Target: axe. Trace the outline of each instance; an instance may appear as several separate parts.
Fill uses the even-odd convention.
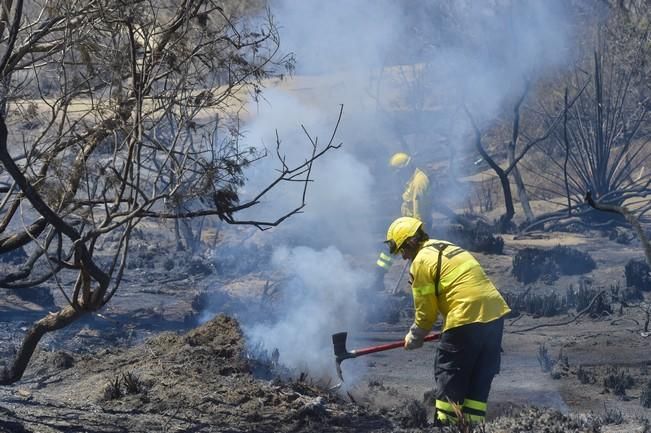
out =
[[[329,389],[334,390],[339,388],[342,386],[344,381],[341,368],[341,362],[347,359],[355,358],[361,356],[393,349],[401,347],[404,347],[404,341],[400,341],[348,351],[346,348],[347,332],[341,332],[332,335],[333,345],[336,363],[336,369],[340,382]],[[432,333],[424,337],[424,341],[437,341],[440,337],[440,333]]]

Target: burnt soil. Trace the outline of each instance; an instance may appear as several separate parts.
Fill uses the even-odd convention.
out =
[[[95,354],[78,357],[65,352],[40,352],[31,368],[32,373],[19,384],[1,389],[0,431],[13,432],[321,432],[353,431],[404,432],[419,430],[442,431],[428,423],[424,405],[416,401],[406,402],[403,406],[384,409],[352,402],[327,391],[322,387],[304,380],[266,380],[255,378],[252,372],[254,367],[271,369],[247,358],[238,324],[234,319],[221,315],[183,335],[166,332],[130,349],[105,349]],[[562,416],[550,410],[531,408],[496,419],[492,431],[516,432],[524,428],[556,427],[558,431],[594,432],[594,421]]]
[[[1,429],[8,431],[32,431],[36,432],[65,431],[118,432],[188,431],[275,432],[308,431],[347,431],[351,422],[362,431],[390,429],[391,424],[389,420],[352,404],[348,404],[310,384],[297,381],[285,382],[254,379],[251,372],[252,366],[245,354],[242,335],[236,321],[226,316],[219,316],[183,335],[163,333],[127,350],[107,350],[73,359],[66,364],[57,361],[64,355],[56,352],[42,353],[35,361],[36,373],[13,389],[13,397],[3,396]]]
[[[433,344],[417,352],[391,351],[344,363],[344,372],[356,362],[364,367],[365,374],[345,391],[328,391],[328,385],[303,374],[286,370],[270,357],[248,351],[237,319],[221,314],[196,327],[197,293],[214,286],[232,294],[245,287],[248,293],[263,293],[270,276],[253,273],[221,282],[194,261],[192,269],[175,269],[168,275],[159,266],[131,269],[125,288],[102,314],[90,317],[44,338],[21,382],[0,388],[0,432],[365,432],[459,431],[433,426],[431,404]],[[517,316],[507,319],[501,375],[496,378],[491,394],[486,432],[646,432],[650,411],[640,403],[651,376],[648,334],[642,331],[645,315],[642,304],[616,307],[611,315],[577,317],[575,311],[552,317]],[[507,236],[504,255],[477,255],[489,274],[502,289],[540,293],[561,292],[580,278],[591,278],[597,288],[623,281],[624,263],[641,254],[638,245],[623,246],[591,235],[546,234],[541,240],[518,240]],[[553,246],[567,244],[591,254],[598,266],[586,276],[562,276],[552,284],[538,283],[526,287],[515,281],[510,271],[513,256],[520,248]],[[3,358],[10,356],[26,327],[48,309],[12,295],[4,295],[0,308],[0,350]],[[376,344],[401,338],[410,322],[408,310],[397,323],[371,323],[356,344]],[[541,346],[553,367],[547,372],[541,366]],[[400,270],[397,265],[388,278],[397,280]],[[614,389],[620,381],[629,385],[623,391]]]

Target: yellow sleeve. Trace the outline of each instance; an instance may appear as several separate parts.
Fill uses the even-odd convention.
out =
[[[412,199],[412,213],[413,217],[422,221],[422,213],[420,208],[419,195],[418,193],[414,192]]]
[[[436,321],[438,314],[438,306],[435,292],[434,279],[435,268],[425,260],[418,258],[411,264],[410,272],[412,280],[412,289],[415,312],[414,323],[422,329],[429,331]]]
[[[414,304],[415,312],[414,323],[420,328],[427,331],[430,331],[436,321],[438,314],[438,309],[436,299],[434,296],[427,297],[423,296],[414,296]]]
[[[414,217],[413,212],[413,180],[413,175],[412,178],[405,184],[405,188],[402,194],[401,215],[406,216]]]
[[[423,217],[424,210],[422,209],[423,197],[427,192],[429,185],[429,180],[426,175],[420,172],[416,172],[413,177],[410,188],[412,195],[411,199],[412,205],[412,216],[422,221],[423,220],[422,215]]]

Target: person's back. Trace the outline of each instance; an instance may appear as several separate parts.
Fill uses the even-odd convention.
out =
[[[412,290],[416,307],[424,313],[417,317],[416,324],[423,329],[431,329],[437,317],[437,312],[441,313],[445,320],[443,330],[449,329],[471,323],[486,323],[501,317],[510,311],[503,298],[485,273],[478,261],[468,252],[454,244],[445,241],[430,239],[424,243],[411,264],[410,271],[412,278]],[[437,278],[439,265],[441,278]]]
[[[401,215],[413,217],[422,221],[426,227],[431,227],[432,223],[432,203],[430,187],[430,181],[427,175],[419,168],[415,168],[414,171],[406,185],[402,197]]]

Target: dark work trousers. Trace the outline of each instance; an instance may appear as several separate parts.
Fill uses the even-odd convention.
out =
[[[501,358],[501,344],[505,319],[501,318],[487,323],[476,323],[460,326],[444,332],[437,347],[435,357],[435,378],[436,384],[435,399],[461,404],[467,399],[486,403],[494,376],[499,373]]]

